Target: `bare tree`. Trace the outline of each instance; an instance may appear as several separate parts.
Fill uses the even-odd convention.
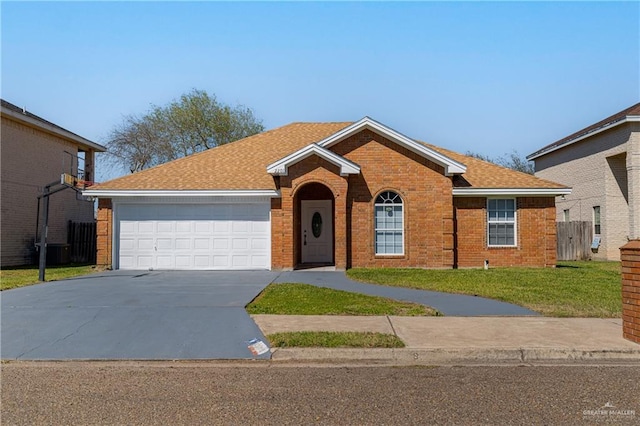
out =
[[[470,151],[466,151],[465,155],[496,164],[517,171],[533,175],[535,171],[534,165],[523,157],[515,150],[510,153],[496,158],[492,158],[486,155]]]
[[[106,143],[113,162],[123,165],[133,173],[162,163],[234,141],[264,131],[264,126],[254,115],[252,110],[244,106],[229,106],[218,101],[215,96],[203,91],[195,89],[164,106],[153,106],[145,115],[129,115],[124,117],[122,123],[113,128]]]

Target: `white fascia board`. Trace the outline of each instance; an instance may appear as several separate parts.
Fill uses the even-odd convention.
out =
[[[340,168],[340,173],[342,177],[351,174],[360,174],[360,166],[337,154],[314,143],[313,143],[267,166],[267,172],[273,175],[286,176],[288,173],[288,167],[312,155],[316,155],[330,162]]]
[[[328,148],[337,143],[364,129],[368,129],[377,133],[422,156],[440,165],[445,168],[445,174],[449,176],[456,174],[461,174],[466,172],[466,166],[446,156],[423,145],[400,133],[368,117],[366,117],[317,143],[322,147]]]
[[[90,148],[97,152],[106,152],[107,148],[103,146],[71,132],[53,125],[42,122],[31,117],[2,107],[2,114],[29,125],[37,128],[45,132],[54,134],[65,139],[70,140]]]
[[[280,198],[280,192],[276,190],[98,190],[100,189],[93,190],[90,189],[82,191],[82,195],[100,198],[143,197],[237,197],[263,197]]]
[[[531,154],[525,158],[530,161],[531,161],[572,144],[576,143],[587,138],[615,127],[622,124],[629,122],[640,122],[640,116],[628,116],[623,119],[619,121],[610,124],[597,129],[578,137],[570,140],[564,143],[546,151],[541,152],[537,154]]]
[[[451,193],[455,196],[533,196],[552,196],[569,195],[571,192],[571,188],[454,188]]]

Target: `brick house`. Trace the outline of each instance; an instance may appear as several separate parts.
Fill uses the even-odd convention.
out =
[[[572,192],[556,200],[557,212],[556,217],[558,221],[590,221],[593,225],[593,235],[600,238],[600,246],[592,258],[604,260],[620,260],[619,248],[630,239],[640,238],[640,102],[609,117],[542,148],[526,158],[535,162],[535,175],[542,178],[560,182],[572,188]]]
[[[555,196],[571,192],[567,187],[414,140],[367,117],[355,123],[294,123],[98,185],[84,193],[99,198],[98,219],[98,263],[119,269],[288,269],[310,265],[333,265],[338,269],[357,267],[415,267],[430,268],[481,267],[487,259],[492,266],[554,266],[556,261]]]
[[[38,205],[37,197],[42,194],[44,186],[60,180],[61,173],[81,174],[85,180],[93,180],[94,170],[94,157],[96,152],[104,152],[105,148],[6,101],[1,100],[1,224],[0,229],[1,253],[1,266],[23,265],[32,262],[35,248],[34,243]],[[67,221],[89,222],[94,220],[94,203],[72,190],[67,190],[53,195],[50,200],[48,243],[67,243]]]

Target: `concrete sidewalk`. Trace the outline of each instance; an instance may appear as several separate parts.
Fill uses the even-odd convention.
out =
[[[401,349],[366,349],[272,348],[272,360],[321,361],[365,361],[404,364],[433,364],[467,362],[478,363],[507,362],[542,362],[575,361],[640,363],[640,346],[622,338],[622,319],[519,317],[415,317],[381,316],[376,317],[328,316],[252,315],[254,320],[265,335],[278,332],[299,331],[367,331],[394,334],[404,341],[406,347]]]

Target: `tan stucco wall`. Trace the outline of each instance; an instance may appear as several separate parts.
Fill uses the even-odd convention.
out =
[[[77,155],[78,146],[71,142],[3,116],[1,120],[0,134],[1,178],[0,209],[1,213],[0,236],[0,261],[2,266],[19,265],[29,263],[36,230],[37,195],[42,194],[45,185],[60,180],[61,173],[70,171],[70,158],[64,151]],[[75,191],[67,189],[50,197],[50,206],[48,243],[67,243],[67,224],[69,220],[85,222],[93,221],[94,215],[94,203],[77,199]],[[87,152],[87,164],[93,165],[93,152]]]
[[[535,160],[536,176],[564,184],[572,188],[572,193],[563,199],[556,198],[557,220],[562,222],[564,209],[569,209],[571,221],[593,221],[593,206],[601,206],[601,245],[597,253],[592,254],[594,259],[619,260],[619,249],[635,231],[631,227],[632,210],[637,216],[640,211],[640,137],[640,123],[625,123],[548,154]],[[630,158],[634,158],[637,163],[637,171],[631,172],[629,165]],[[629,209],[635,203],[635,210]],[[640,220],[635,221],[640,224]]]

